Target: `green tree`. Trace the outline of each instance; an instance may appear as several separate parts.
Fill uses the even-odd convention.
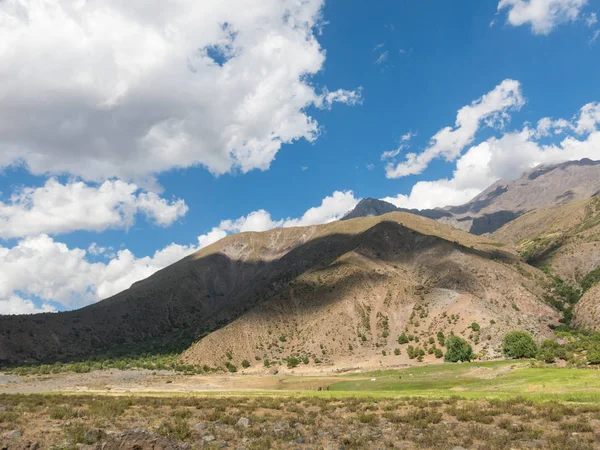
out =
[[[472,347],[463,339],[457,336],[451,335],[446,341],[446,348],[445,361],[447,362],[470,361],[475,358],[475,356],[472,351]]]
[[[537,352],[537,346],[530,334],[524,331],[516,330],[517,331],[512,331],[506,334],[503,340],[503,353],[510,358],[532,358],[536,356]]]
[[[398,343],[401,344],[407,344],[409,342],[408,338],[404,332],[398,337]]]

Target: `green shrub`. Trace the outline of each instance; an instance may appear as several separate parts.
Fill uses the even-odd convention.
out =
[[[298,366],[300,362],[301,361],[297,358],[292,356],[286,359],[286,363],[288,368],[294,368]]]
[[[468,362],[475,358],[475,356],[472,351],[472,347],[463,339],[457,336],[451,335],[446,341],[446,346],[447,350],[445,356],[445,362],[454,362],[463,361]]]
[[[553,340],[545,339],[539,349],[537,356],[537,359],[541,360],[547,363],[554,363],[556,359],[566,359],[566,352],[563,346]]]
[[[395,348],[394,350],[394,354],[397,356],[399,356],[401,354],[401,350],[399,348]]]
[[[438,359],[443,357],[444,355],[442,350],[438,348],[437,347],[434,351],[435,357],[438,358]]]
[[[228,360],[225,364],[226,367],[229,372],[233,373],[237,372],[237,367],[230,362]]]
[[[591,347],[587,350],[587,359],[588,363],[593,364],[600,364],[600,344],[597,343]]]
[[[480,325],[476,322],[472,322],[471,327],[472,330],[476,332],[479,331],[480,331]]]
[[[506,334],[503,340],[502,350],[505,355],[510,358],[532,358],[536,356],[537,352],[537,346],[531,335],[524,331],[516,330],[517,331],[512,331]]]
[[[241,364],[243,368],[247,368],[250,367],[250,364],[248,360],[243,360]]]
[[[442,331],[438,331],[437,336],[438,343],[442,346],[446,345],[445,344],[445,337],[443,332]]]
[[[398,337],[398,343],[401,344],[407,344],[409,342],[408,338],[404,332]]]

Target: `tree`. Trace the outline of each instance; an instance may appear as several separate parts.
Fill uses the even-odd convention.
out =
[[[405,344],[409,342],[409,341],[405,333],[403,332],[398,338],[398,343],[401,344]]]
[[[531,335],[524,331],[516,330],[517,331],[512,331],[506,334],[503,340],[503,352],[507,357],[516,359],[519,358],[532,358],[536,356],[537,352],[537,346]]]
[[[470,361],[476,358],[472,351],[472,347],[463,339],[456,336],[450,335],[446,341],[446,348],[445,361],[447,362]]]

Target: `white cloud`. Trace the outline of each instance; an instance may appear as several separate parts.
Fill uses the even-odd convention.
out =
[[[111,254],[112,249],[99,246],[94,242],[87,250],[71,248],[45,234],[20,240],[16,245],[10,248],[0,246],[0,313],[30,313],[54,309],[48,302],[53,301],[68,309],[79,307],[111,296],[128,288],[135,282],[145,278],[188,255],[225,237],[230,233],[249,231],[262,231],[278,227],[306,226],[330,222],[339,218],[354,207],[358,201],[351,191],[341,192],[337,191],[323,199],[319,206],[308,209],[300,218],[273,220],[267,211],[259,210],[234,220],[226,220],[206,234],[199,236],[197,244],[181,245],[173,243],[149,256],[137,257],[127,249],[120,250],[115,255]],[[43,303],[42,308],[36,308],[33,302],[21,299],[21,295],[39,298]],[[103,262],[89,262],[89,255],[94,256],[103,255],[107,260]]]
[[[421,173],[433,159],[444,157],[447,161],[452,161],[459,157],[463,149],[474,141],[475,135],[483,122],[486,126],[502,128],[509,118],[508,111],[520,109],[524,105],[525,101],[522,95],[520,83],[514,80],[506,79],[491,91],[469,105],[463,107],[458,111],[456,120],[455,127],[446,127],[436,133],[431,139],[430,145],[420,154],[410,153],[406,155],[406,160],[396,165],[390,163],[386,168],[386,177],[391,178],[397,178]]]
[[[254,169],[267,170],[282,145],[299,139],[314,140],[318,134],[318,123],[305,112],[310,105],[331,105],[334,101],[355,104],[357,97],[351,90],[320,93],[310,78],[324,67],[325,53],[314,35],[321,22],[322,0],[255,0],[250,8],[245,0],[101,1],[7,0],[0,2],[0,96],[3,106],[0,110],[0,167],[22,163],[34,174],[70,173],[95,182],[114,177],[152,185],[154,174],[174,168],[203,165],[216,175],[235,170],[246,172]]]
[[[404,142],[409,142],[412,138],[417,136],[417,133],[415,132],[409,131],[401,137],[401,140]]]
[[[533,33],[536,34],[547,35],[558,25],[568,22],[572,22],[578,19],[582,9],[588,2],[588,0],[501,0],[498,5],[498,11],[507,8],[508,12],[507,22],[513,26],[530,25]]]
[[[66,233],[77,230],[100,231],[112,228],[127,228],[134,224],[135,215],[139,213],[160,226],[168,226],[187,213],[188,208],[184,201],[180,199],[169,201],[151,192],[141,192],[137,185],[116,180],[106,181],[98,186],[89,185],[83,182],[71,182],[63,184],[51,177],[43,186],[34,188],[24,188],[13,193],[7,202],[0,202],[0,238],[11,238],[35,235],[42,233],[55,234]]]
[[[270,213],[264,210],[258,210],[234,220],[225,220],[220,223],[219,229],[232,233],[236,233],[250,231],[263,231],[280,227],[286,227],[307,226],[332,222],[340,218],[356,206],[358,200],[352,191],[336,191],[330,196],[324,198],[319,206],[311,208],[304,213],[302,217],[273,220]]]
[[[383,152],[380,159],[383,161],[390,159],[392,159],[399,155],[406,147],[403,143],[395,150],[387,151]]]
[[[32,314],[47,312],[54,312],[55,308],[51,305],[44,303],[40,308],[36,307],[33,301],[20,298],[19,296],[14,295],[5,300],[0,300],[0,315],[9,315]]]
[[[594,45],[600,36],[600,30],[595,30],[590,39],[588,43],[588,44],[590,47],[594,46]]]
[[[597,15],[596,13],[592,13],[585,19],[587,27],[591,27],[598,23]]]
[[[562,119],[554,120],[547,118],[541,119],[534,130],[526,126],[521,130],[507,132],[497,138],[493,137],[471,148],[459,158],[452,178],[428,182],[419,182],[414,185],[409,195],[399,195],[383,199],[400,207],[421,209],[464,204],[499,179],[514,180],[523,173],[540,164],[549,164],[585,158],[598,159],[600,146],[600,132],[598,128],[600,121],[600,103],[589,103],[581,108],[579,115],[571,120]],[[538,141],[543,138],[561,139],[553,144],[542,144]]]
[[[386,50],[379,55],[375,62],[377,65],[381,64],[387,60],[389,55],[389,51]]]

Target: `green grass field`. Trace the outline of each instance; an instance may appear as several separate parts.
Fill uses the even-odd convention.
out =
[[[497,398],[521,396],[533,399],[591,402],[600,401],[600,370],[588,369],[572,369],[549,367],[533,367],[529,361],[501,361],[495,362],[460,364],[444,364],[421,367],[415,367],[398,370],[386,370],[346,376],[338,382],[329,386],[330,392],[341,393],[371,393],[407,396],[425,396],[430,398],[456,396],[467,398]]]

